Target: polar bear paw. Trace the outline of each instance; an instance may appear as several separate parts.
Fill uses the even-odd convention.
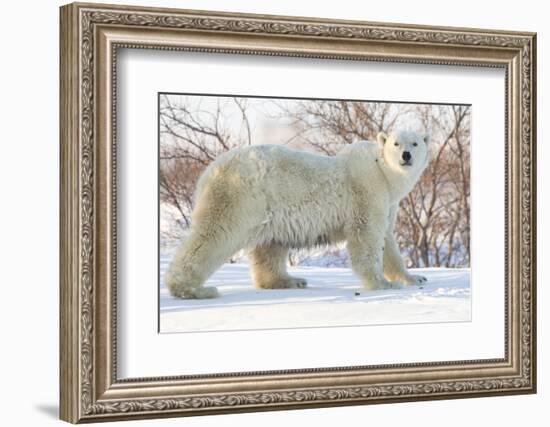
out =
[[[380,284],[379,283],[378,289],[384,290],[391,289],[401,289],[404,287],[403,283],[395,281],[382,280]]]
[[[173,297],[185,299],[208,299],[215,298],[219,297],[219,293],[216,287],[199,287],[195,288],[172,288],[170,293]]]
[[[294,277],[288,276],[290,277],[283,277],[268,283],[258,283],[257,287],[264,289],[304,289],[307,285],[307,280],[303,278]]]
[[[423,285],[427,282],[427,278],[425,276],[417,275],[407,274],[402,281],[403,281],[404,284],[409,285],[415,285],[419,286]]]
[[[302,289],[306,287],[307,285],[307,280],[303,278],[293,277],[289,277],[280,280],[275,283],[274,282],[273,289],[287,289],[285,288],[294,289]]]
[[[293,277],[291,277],[290,280],[292,283],[292,287],[295,288],[299,288],[301,289],[307,287],[307,280],[303,278]]]
[[[219,292],[217,288],[215,287],[201,287],[196,290],[194,294],[195,296],[193,297],[200,299],[216,298],[219,297]]]

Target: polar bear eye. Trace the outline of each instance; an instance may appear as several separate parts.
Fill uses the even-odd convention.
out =
[[[399,144],[400,143],[396,142],[395,141],[394,146],[398,147],[396,146],[399,146]]]
[[[413,145],[414,146],[416,147],[418,144],[419,143],[414,142]]]

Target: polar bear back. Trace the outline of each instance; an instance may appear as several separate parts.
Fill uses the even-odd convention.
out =
[[[350,223],[352,211],[352,197],[350,193],[353,163],[358,161],[367,169],[369,163],[375,167],[373,162],[366,162],[364,158],[375,159],[376,145],[369,143],[360,143],[346,148],[336,156],[332,157],[295,150],[275,145],[260,145],[241,148],[220,155],[207,169],[200,179],[196,191],[197,210],[202,211],[223,198],[233,200],[239,211],[256,230],[252,234],[257,239],[249,245],[276,242],[293,247],[311,246],[342,240],[344,226]],[[222,191],[226,196],[220,197]],[[216,197],[208,196],[217,193]]]
[[[289,202],[300,200],[307,194],[321,190],[327,185],[336,186],[342,185],[344,180],[343,171],[344,165],[340,158],[321,155],[290,149],[282,146],[272,145],[256,145],[232,150],[221,155],[210,165],[201,177],[197,186],[197,195],[201,193],[205,184],[217,180],[223,179],[226,184],[232,187],[246,188],[249,194],[259,192],[265,195]]]

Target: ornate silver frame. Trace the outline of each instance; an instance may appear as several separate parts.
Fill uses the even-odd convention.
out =
[[[74,423],[111,420],[376,403],[509,394],[534,393],[536,389],[536,251],[535,115],[536,35],[532,33],[344,21],[76,3],[61,7],[60,133],[61,137],[60,349],[61,419]],[[506,187],[506,338],[504,359],[260,372],[119,380],[116,373],[116,283],[115,176],[116,160],[113,154],[115,127],[116,52],[118,47],[180,50],[399,62],[500,67],[506,70],[506,174],[504,178]]]

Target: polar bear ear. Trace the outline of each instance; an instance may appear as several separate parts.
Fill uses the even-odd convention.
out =
[[[430,138],[431,139],[429,134],[426,134],[423,136],[423,140],[425,144],[428,144],[430,142]]]
[[[383,132],[379,132],[377,135],[377,140],[379,144],[379,145],[383,146],[386,142],[388,138],[387,134]]]

